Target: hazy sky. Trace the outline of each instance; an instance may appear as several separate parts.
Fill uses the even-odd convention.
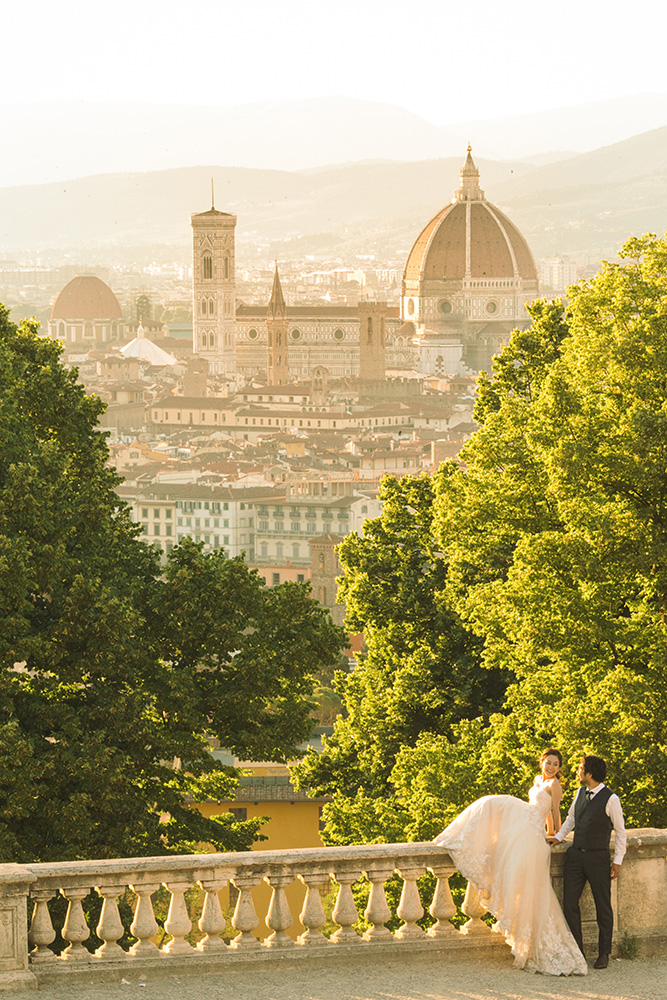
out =
[[[386,102],[405,107],[438,125],[477,118],[493,118],[644,92],[667,92],[667,62],[664,55],[665,8],[662,0],[566,0],[548,3],[531,0],[404,0],[195,0],[115,0],[108,5],[90,0],[36,0],[4,6],[1,103],[65,100],[141,101],[225,106],[276,98],[296,98],[341,95]]]

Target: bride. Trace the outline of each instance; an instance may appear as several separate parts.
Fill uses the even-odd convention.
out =
[[[484,796],[469,806],[433,841],[447,850],[459,870],[479,892],[481,901],[496,918],[496,929],[503,933],[512,950],[516,967],[552,975],[584,975],[588,972],[586,961],[570,932],[551,884],[550,873],[551,852],[544,836],[560,829],[560,802],[562,791],[559,780],[562,758],[559,751],[549,747],[540,757],[541,773],[536,777],[527,802],[508,795]]]

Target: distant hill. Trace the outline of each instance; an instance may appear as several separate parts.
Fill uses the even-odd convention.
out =
[[[667,94],[647,94],[495,120],[465,121],[438,126],[404,109],[389,104],[335,97],[286,101],[266,101],[226,108],[197,107],[124,103],[65,103],[4,105],[0,145],[0,186],[39,183],[103,173],[149,171],[214,163],[261,169],[300,170],[315,166],[381,159],[418,161],[460,155],[470,141],[479,157],[514,160],[526,157],[560,155],[553,150],[588,151],[667,124]]]
[[[404,256],[423,224],[453,196],[463,156],[414,162],[372,161],[316,168],[298,172],[213,166],[201,166],[142,173],[100,175],[57,183],[0,189],[0,252],[12,254],[26,249],[59,248],[73,253],[83,248],[105,249],[110,260],[126,247],[172,245],[185,255],[190,242],[189,214],[209,208],[211,175],[215,180],[216,206],[238,215],[237,250],[240,263],[256,256],[258,247],[282,259],[311,252],[334,258],[376,252],[381,256]],[[499,162],[476,157],[487,198],[507,211],[523,231],[537,257],[557,252],[589,256],[592,262],[613,253],[628,235],[667,229],[667,131],[664,127],[606,147],[539,167],[525,161]]]

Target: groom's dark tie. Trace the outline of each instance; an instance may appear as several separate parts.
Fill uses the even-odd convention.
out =
[[[592,789],[586,789],[585,792],[586,796],[586,800],[585,805],[588,805],[591,801],[593,797],[594,793]]]

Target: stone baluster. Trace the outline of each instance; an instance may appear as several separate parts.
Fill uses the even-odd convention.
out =
[[[307,929],[296,939],[299,945],[308,946],[329,944],[321,929],[326,925],[326,915],[323,909],[320,888],[330,882],[329,874],[299,874],[299,878],[306,887],[306,893],[302,910],[299,918],[302,924]]]
[[[135,883],[131,887],[137,896],[137,902],[133,922],[130,928],[131,934],[139,940],[130,948],[130,955],[135,956],[154,956],[162,954],[157,945],[152,939],[158,935],[160,928],[155,918],[151,896],[158,890],[160,883],[142,884]]]
[[[162,950],[169,955],[199,954],[184,938],[192,929],[192,922],[189,916],[184,896],[186,891],[191,887],[190,881],[172,881],[162,884],[172,893],[167,918],[164,925],[166,932],[173,938]]]
[[[481,900],[480,895],[471,882],[468,882],[464,899],[462,906],[462,911],[469,919],[460,929],[460,933],[470,936],[483,937],[492,933],[490,927],[480,919],[487,913],[487,908]]]
[[[56,957],[53,951],[47,946],[54,941],[56,935],[52,923],[48,905],[54,894],[52,889],[42,890],[36,889],[31,892],[35,905],[30,926],[29,937],[29,943],[34,946],[30,953],[30,958],[33,963],[40,963],[56,961]]]
[[[125,891],[125,883],[106,886],[97,886],[97,890],[103,898],[103,903],[99,922],[96,929],[97,936],[104,942],[95,952],[96,957],[103,960],[120,960],[127,959],[127,954],[117,942],[124,935],[124,928],[120,916],[117,901],[118,897]]]
[[[451,867],[443,867],[435,866],[430,869],[437,880],[435,889],[429,912],[437,922],[429,928],[427,932],[429,936],[438,938],[447,937],[458,933],[450,920],[456,913],[457,909],[452,897],[448,876],[451,872]]]
[[[423,873],[422,869],[405,867],[398,872],[404,881],[397,914],[404,922],[396,933],[396,939],[403,940],[416,938],[424,936],[423,930],[416,922],[423,917],[424,911],[418,889],[417,880]]]
[[[252,933],[259,924],[259,919],[256,913],[251,893],[251,889],[261,881],[261,877],[251,874],[244,876],[240,875],[233,878],[232,882],[239,891],[235,909],[232,919],[232,925],[238,933],[229,946],[235,949],[247,949],[260,947],[260,942]]]
[[[68,907],[65,922],[62,933],[63,938],[71,944],[61,953],[60,959],[72,962],[91,962],[91,955],[83,946],[82,942],[90,938],[90,930],[86,921],[81,901],[88,895],[90,888],[75,887],[65,891],[61,890],[62,894],[68,899]]]
[[[384,884],[393,874],[393,869],[373,869],[369,868],[365,873],[371,885],[367,907],[364,912],[364,917],[371,926],[363,935],[364,940],[370,941],[379,940],[394,941],[394,936],[384,925],[391,917],[391,911],[387,902]]]
[[[266,921],[267,925],[272,931],[269,937],[263,942],[266,947],[294,947],[294,942],[286,932],[293,922],[292,916],[285,892],[285,886],[291,884],[294,880],[293,875],[289,874],[265,876],[265,881],[272,887],[272,895]]]
[[[339,883],[339,889],[332,917],[339,926],[338,930],[333,934],[330,940],[336,944],[344,943],[348,944],[361,943],[362,939],[354,930],[352,925],[359,920],[359,916],[353,894],[350,886],[358,877],[357,873],[349,871],[335,873],[333,877]]]
[[[204,932],[206,936],[196,945],[199,951],[207,953],[225,951],[228,947],[221,937],[225,929],[226,923],[222,911],[218,894],[227,883],[227,879],[219,879],[201,880],[199,883],[206,894],[201,917],[198,925],[200,930]]]

